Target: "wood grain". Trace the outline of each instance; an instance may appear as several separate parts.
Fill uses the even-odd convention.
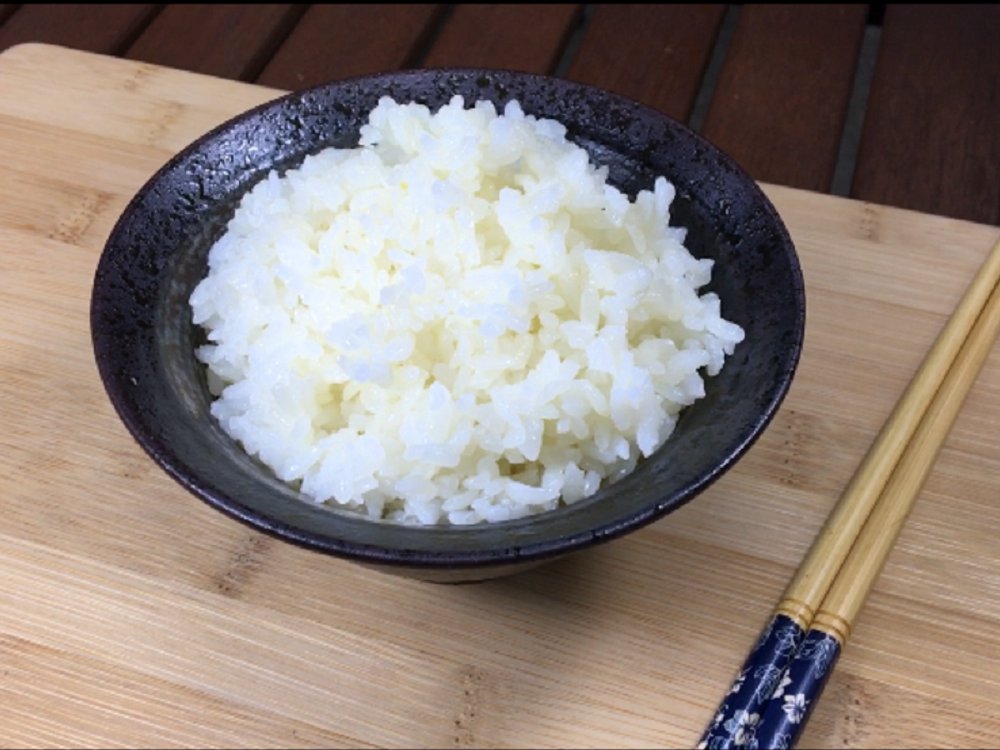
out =
[[[608,89],[659,109],[675,119],[686,122],[691,114],[725,9],[720,4],[678,5],[661,4],[653,5],[623,4],[599,4],[591,19],[567,75],[571,79]]]
[[[461,4],[454,7],[422,63],[422,67],[486,67],[521,70],[541,74],[552,72],[574,27],[580,21],[581,7],[575,4]]]
[[[819,604],[812,626],[834,635],[841,644],[845,642],[868,596],[922,487],[933,468],[938,454],[986,358],[994,345],[1000,325],[1000,247],[998,242],[978,276],[994,288],[981,308],[975,311],[975,320],[965,336],[959,352],[932,399],[923,411],[919,426],[910,435],[889,480],[884,485],[878,502],[858,535],[839,534],[852,545],[834,581]],[[913,382],[919,385],[921,375],[928,371],[926,361]],[[961,319],[967,294],[953,319]],[[950,335],[953,327],[950,320],[945,330]],[[992,266],[993,276],[984,271]],[[896,439],[903,437],[897,430]]]
[[[997,177],[1000,160],[1000,65],[1000,6],[994,5],[888,5],[851,193],[862,199],[994,224],[1000,223],[1000,181]]]
[[[263,85],[288,89],[299,89],[353,76],[394,70],[411,64],[422,51],[421,46],[433,31],[442,10],[440,6],[428,4],[313,4],[307,11],[258,77],[257,82]]]
[[[286,4],[170,4],[165,7],[127,50],[125,58],[237,80],[252,80],[261,70],[301,16],[305,8]]]
[[[846,624],[844,632],[831,631],[842,645],[847,639],[848,632],[881,568],[955,418],[996,336],[996,327],[1000,322],[1000,243],[996,245],[984,261],[893,409],[788,586],[775,611],[791,618],[801,629],[808,631],[823,609]],[[875,545],[881,545],[877,565],[858,553]],[[842,606],[845,593],[852,599],[850,613]]]
[[[744,4],[727,54],[702,132],[740,162],[755,179],[828,193],[836,163],[866,17],[865,5],[770,5]]]
[[[470,586],[440,586],[392,577],[266,538],[206,507],[167,478],[130,439],[103,393],[92,358],[88,327],[90,281],[105,238],[130,197],[171,154],[232,114],[275,96],[274,90],[44,45],[22,45],[0,54],[0,144],[5,157],[0,199],[0,566],[0,727],[9,746],[288,747],[676,747],[693,745],[816,531],[1000,231],[993,227],[767,185],[800,251],[810,300],[805,350],[790,394],[766,433],[734,469],[688,506],[628,537],[514,577]],[[952,432],[801,743],[808,747],[990,747],[1000,735],[1000,506],[994,501],[1000,489],[1000,352],[993,351]]]

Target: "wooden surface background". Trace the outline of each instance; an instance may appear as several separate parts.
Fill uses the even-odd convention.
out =
[[[1000,4],[814,4],[650,4],[268,4],[0,4],[0,50],[25,42],[45,42],[283,89],[297,89],[351,76],[406,67],[477,66],[511,68],[558,75],[611,89],[658,108],[698,130],[736,158],[758,180],[991,224],[1000,222]]]
[[[89,286],[104,240],[130,197],[164,161],[214,124],[279,93],[275,90],[37,43],[8,49],[0,60],[0,316],[0,746],[289,747],[692,747],[819,526],[1000,229],[767,184],[801,254],[809,302],[806,344],[796,382],[769,430],[736,467],[695,502],[633,535],[513,578],[455,588],[395,578],[267,538],[211,510],[165,476],[128,436],[104,394],[93,362],[88,329]],[[1000,351],[992,352],[802,740],[805,747],[992,747],[1000,737],[1000,435]]]

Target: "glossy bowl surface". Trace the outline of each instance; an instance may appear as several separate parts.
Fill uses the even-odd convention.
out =
[[[804,334],[805,302],[802,276],[793,244],[778,214],[754,181],[728,156],[684,126],[658,112],[608,92],[562,80],[507,71],[426,69],[353,79],[291,94],[238,116],[194,142],[162,168],[135,196],[111,233],[95,273],[91,305],[91,328],[96,361],[109,397],[126,427],[153,459],[188,490],[222,512],[282,539],[394,572],[440,581],[491,577],[605,541],[645,525],[690,501],[731,467],[767,427],[788,390],[798,362]],[[628,476],[572,506],[525,519],[481,526],[419,528],[372,522],[352,514],[309,505],[243,451],[211,418],[205,373],[193,354],[201,332],[192,324],[188,297],[205,272],[207,251],[224,229],[240,197],[268,172],[296,166],[306,155],[331,146],[354,147],[360,127],[381,96],[439,106],[461,93],[468,104],[486,98],[499,105],[516,98],[527,113],[556,119],[567,125],[569,137],[590,152],[593,161],[609,166],[609,180],[632,196],[662,174],[677,187],[671,222],[688,228],[686,245],[695,255],[716,259],[711,288],[721,296],[724,316],[745,328],[746,336],[719,376],[707,380],[707,396],[683,412],[676,430],[663,447]]]

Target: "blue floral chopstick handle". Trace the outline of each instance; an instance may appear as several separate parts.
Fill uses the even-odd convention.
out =
[[[772,697],[805,635],[803,628],[787,615],[779,614],[773,617],[749,655],[728,693],[723,700],[713,721],[703,735],[697,747],[709,750],[723,750],[758,747],[753,741],[757,726],[763,715],[763,709]]]
[[[758,723],[754,728],[752,742],[747,748],[783,750],[794,746],[836,663],[841,651],[841,642],[831,634],[812,628],[807,634],[797,653],[770,699],[764,707]]]

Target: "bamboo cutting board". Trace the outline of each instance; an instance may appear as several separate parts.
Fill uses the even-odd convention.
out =
[[[822,521],[998,233],[999,229],[772,186],[766,188],[789,227],[803,261],[809,305],[806,347],[793,388],[770,429],[736,467],[693,503],[635,534],[512,578],[456,588],[395,578],[267,538],[213,511],[168,479],[129,438],[103,392],[91,354],[88,325],[90,282],[103,243],[128,199],[163,162],[211,126],[280,92],[43,45],[24,45],[0,54],[0,491],[0,742],[3,746],[450,747],[692,747]],[[803,747],[990,747],[1000,739],[1000,353],[992,352],[803,738]]]

